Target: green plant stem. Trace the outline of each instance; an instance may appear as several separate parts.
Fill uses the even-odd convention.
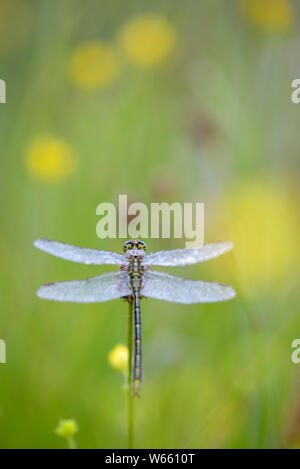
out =
[[[128,390],[127,388],[128,396],[128,448],[133,450],[134,446],[134,405],[133,401],[131,381],[132,373],[132,363],[133,341],[133,302],[129,302],[128,325],[128,349],[129,353],[128,372]]]
[[[77,448],[75,439],[73,438],[75,437],[71,437],[69,438],[68,439],[68,445],[69,449],[75,449]]]

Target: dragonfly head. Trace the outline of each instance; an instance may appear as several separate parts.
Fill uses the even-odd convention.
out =
[[[146,251],[147,247],[145,242],[138,240],[129,240],[131,241],[126,241],[123,245],[123,251],[126,252],[129,250],[141,250]]]

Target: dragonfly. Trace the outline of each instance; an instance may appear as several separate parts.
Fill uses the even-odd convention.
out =
[[[142,347],[141,302],[142,298],[152,298],[181,304],[210,303],[233,299],[236,293],[232,287],[223,283],[210,282],[180,278],[160,271],[150,270],[151,266],[184,266],[198,263],[215,258],[231,250],[234,246],[231,241],[204,245],[198,248],[159,251],[146,254],[147,247],[145,242],[138,240],[127,240],[123,245],[124,254],[100,250],[79,247],[46,239],[37,239],[34,243],[35,247],[52,255],[63,259],[83,264],[98,265],[119,265],[119,270],[111,272],[87,279],[48,283],[40,287],[37,291],[37,297],[44,299],[66,302],[89,303],[98,303],[120,298],[124,298],[133,303],[134,339],[134,346],[133,363],[131,380],[132,394],[140,396],[142,376]]]

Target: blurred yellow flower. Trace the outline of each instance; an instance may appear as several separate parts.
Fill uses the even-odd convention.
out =
[[[282,281],[288,281],[299,255],[298,240],[297,211],[281,188],[274,184],[255,181],[236,189],[226,198],[222,212],[227,219],[223,220],[225,229],[224,236],[234,241],[235,245],[233,256],[227,261],[231,272],[235,278],[235,283],[248,293],[273,288]]]
[[[291,4],[290,4],[289,0],[240,0],[241,9],[253,24],[262,29],[271,32],[282,32],[287,30],[291,24],[292,18]]]
[[[128,364],[129,354],[128,347],[122,344],[118,344],[109,352],[108,356],[108,360],[111,367],[116,371],[122,373],[122,372],[126,372],[128,368]]]
[[[76,167],[76,161],[73,150],[67,142],[61,139],[52,137],[41,136],[34,139],[29,145],[26,152],[25,161],[28,172],[35,178],[38,180],[48,182],[58,182],[67,179],[74,171]]]
[[[116,53],[113,47],[103,41],[98,40],[98,41],[89,42],[82,44],[75,49],[71,55],[68,66],[68,70],[70,79],[77,86],[88,90],[92,90],[105,87],[111,84],[117,77],[119,70],[119,66]]]
[[[69,439],[75,436],[75,435],[79,430],[79,428],[76,421],[72,419],[61,419],[58,424],[54,431],[57,435],[63,438]]]
[[[128,21],[120,31],[120,41],[127,56],[135,65],[143,67],[150,67],[158,65],[164,61],[171,53],[175,47],[176,39],[175,29],[163,18],[154,14],[146,14],[134,18]]]

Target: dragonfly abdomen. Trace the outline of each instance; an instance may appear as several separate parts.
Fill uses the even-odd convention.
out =
[[[130,279],[130,283],[134,305],[134,328],[135,332],[134,339],[135,343],[134,352],[134,358],[132,380],[132,389],[133,395],[139,396],[141,387],[142,375],[142,345],[141,322],[140,294],[142,280],[142,275],[140,263],[140,259],[134,256],[130,264],[129,271]]]
[[[135,336],[135,348],[134,359],[133,374],[132,378],[133,382],[133,394],[139,396],[140,392],[142,377],[142,348],[141,325],[141,317],[140,300],[140,296],[138,291],[134,293],[134,314]]]

